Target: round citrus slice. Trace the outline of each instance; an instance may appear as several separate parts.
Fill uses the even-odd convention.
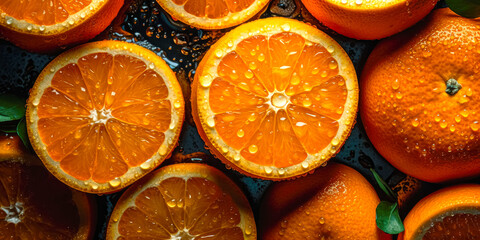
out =
[[[2,0],[0,3],[0,35],[20,47],[33,51],[50,51],[87,41],[103,31],[111,22],[115,17],[123,4],[124,0],[30,0],[26,1],[10,0]]]
[[[355,70],[347,54],[332,38],[314,27],[298,21],[284,18],[267,18],[245,24],[228,33],[210,48],[197,69],[192,91],[193,116],[200,134],[214,155],[239,171],[250,176],[274,180],[294,177],[309,172],[322,164],[337,153],[349,135],[354,124],[358,101],[358,86]]]
[[[116,191],[130,184],[156,167],[170,154],[178,140],[184,116],[184,102],[180,86],[173,72],[161,58],[149,50],[134,44],[115,41],[103,41],[85,44],[64,53],[53,60],[41,73],[31,91],[27,106],[27,124],[29,136],[33,147],[47,168],[59,179],[68,185],[79,190],[94,193],[104,193]]]
[[[121,197],[117,203],[110,218],[107,233],[107,240],[119,240],[138,239],[147,240],[154,239],[167,240],[180,239],[185,240],[202,239],[221,240],[225,239],[234,240],[256,240],[256,228],[253,214],[247,199],[235,183],[218,170],[205,164],[188,163],[170,165],[162,168],[149,175],[128,189]]]
[[[265,8],[269,2],[269,0],[157,0],[160,6],[174,18],[192,26],[203,29],[222,29],[238,25],[248,20]]]
[[[414,208],[410,211],[404,221],[405,231],[399,235],[399,240],[428,240],[473,239],[480,239],[480,185],[476,184],[463,184],[442,189],[429,195],[416,204]]]
[[[72,189],[60,182],[47,171],[36,157],[25,152],[23,145],[18,136],[1,134],[0,139],[0,227],[1,239],[46,239],[83,240],[92,239],[93,235],[95,219],[95,206],[92,198],[86,194]]]

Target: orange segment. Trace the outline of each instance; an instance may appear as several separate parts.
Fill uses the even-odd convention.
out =
[[[247,200],[238,187],[220,171],[212,167],[201,164],[178,164],[163,167],[127,190],[119,200],[111,216],[107,231],[107,239],[142,239],[146,240],[155,239],[206,239],[218,240],[222,239],[247,240],[256,239],[256,229],[253,215]]]
[[[66,239],[85,240],[93,238],[93,224],[95,216],[94,211],[93,199],[83,193],[71,189],[56,179],[43,167],[38,159],[24,151],[20,139],[16,136],[10,136],[3,134],[0,138],[0,145],[5,151],[0,156],[0,230],[2,239],[33,239],[37,238],[54,239]]]
[[[472,239],[480,239],[480,214],[457,214],[453,216],[447,216],[442,220],[435,223],[433,227],[429,229],[425,235],[424,234],[423,240],[433,240],[445,238],[447,237],[451,239],[462,239],[463,236],[468,237]]]
[[[290,178],[308,172],[322,164],[337,152],[346,139],[354,123],[358,99],[358,86],[354,68],[348,56],[336,42],[319,30],[298,21],[281,18],[271,18],[254,21],[241,26],[222,37],[207,53],[198,68],[192,91],[193,116],[200,134],[213,153],[225,163],[250,176],[272,179]]]
[[[184,114],[184,105],[180,87],[173,73],[163,60],[153,53],[133,44],[111,41],[103,41],[84,45],[60,55],[47,66],[37,80],[28,103],[29,134],[35,149],[48,169],[60,180],[77,189],[89,192],[110,192],[128,185],[151,170],[163,161],[173,149],[179,136]]]
[[[101,32],[111,23],[123,4],[124,0],[24,0],[20,1],[16,0],[2,0],[0,3],[0,35],[16,45],[31,51],[50,52],[89,40]]]
[[[251,18],[258,13],[268,4],[269,0],[157,0],[161,7],[176,19],[195,27],[205,29],[221,29],[234,26],[244,22]]]

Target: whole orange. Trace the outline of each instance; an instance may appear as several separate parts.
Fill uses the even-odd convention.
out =
[[[303,4],[312,15],[328,27],[337,32],[348,37],[358,39],[366,39],[370,40],[384,38],[404,30],[413,25],[426,16],[433,8],[438,0],[389,0],[391,1],[380,0],[302,0]]]
[[[318,168],[315,173],[299,179],[274,183],[267,191],[262,201],[259,225],[260,235],[262,240],[291,239],[345,240],[352,239],[366,239],[370,240],[383,239],[391,239],[390,235],[384,233],[375,226],[376,207],[380,201],[375,191],[368,181],[358,172],[347,166],[335,163],[330,163],[325,167]]]
[[[416,178],[429,182],[442,182],[480,175],[480,30],[480,21],[460,17],[448,9],[440,9],[434,11],[426,20],[412,29],[380,42],[369,56],[361,76],[361,116],[368,136],[379,153],[398,169]]]
[[[480,239],[480,230],[479,226],[480,220],[480,185],[476,184],[463,184],[442,189],[429,195],[416,204],[414,208],[410,211],[404,221],[405,231],[399,235],[399,240],[428,240],[451,239]]]

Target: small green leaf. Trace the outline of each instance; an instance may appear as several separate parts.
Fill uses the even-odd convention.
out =
[[[4,122],[9,121],[21,119],[25,114],[25,100],[22,99],[14,95],[10,94],[3,94],[5,95],[0,95],[0,122]]]
[[[386,233],[391,234],[398,234],[404,231],[404,226],[400,217],[399,213],[398,204],[385,201],[381,201],[376,209],[376,223],[379,228]]]
[[[446,2],[449,8],[456,13],[461,16],[468,18],[475,18],[480,17],[480,1],[478,0],[446,0]]]
[[[390,201],[393,202],[397,202],[397,198],[395,194],[388,185],[378,174],[373,168],[369,168],[372,173],[377,183],[384,193],[388,196]]]
[[[27,149],[31,149],[30,141],[29,141],[26,124],[25,118],[23,118],[18,122],[16,130],[17,134],[20,138]]]

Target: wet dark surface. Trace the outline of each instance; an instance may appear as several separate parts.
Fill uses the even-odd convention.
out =
[[[131,1],[127,0],[122,12],[107,30],[94,40],[113,39],[132,42],[150,49],[163,58],[176,73],[185,94],[187,118],[184,124],[179,146],[175,150],[171,158],[161,165],[183,162],[203,162],[216,167],[224,172],[234,180],[245,192],[256,215],[263,192],[272,182],[246,177],[226,167],[218,160],[212,157],[206,149],[191,120],[189,99],[190,91],[189,85],[193,78],[197,66],[207,48],[230,29],[218,31],[207,31],[195,29],[181,23],[173,21],[159,6],[155,0],[145,0]],[[16,47],[5,41],[0,40],[0,93],[12,93],[24,97],[28,97],[28,91],[44,66],[56,56],[29,53]],[[360,172],[371,182],[373,186],[377,187],[368,168],[373,166],[381,176],[393,187],[406,176],[396,170],[378,154],[366,136],[359,117],[357,117],[357,122],[349,138],[342,149],[334,159],[330,160],[347,164]],[[375,45],[377,41],[360,41],[347,38],[335,33],[319,24],[306,11],[298,0],[273,0],[268,7],[257,17],[279,16],[295,18],[309,22],[326,32],[341,44],[350,57],[359,75],[368,55]],[[96,197],[98,205],[98,219],[95,239],[104,239],[108,218],[116,202],[123,191],[113,194]]]

